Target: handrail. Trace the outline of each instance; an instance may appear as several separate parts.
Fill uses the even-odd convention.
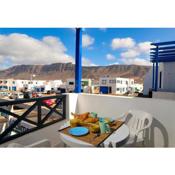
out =
[[[5,123],[6,126],[5,130],[1,131],[0,138],[0,144],[4,143],[5,142],[16,138],[26,134],[32,132],[60,121],[65,119],[66,117],[66,95],[57,95],[53,96],[48,96],[29,99],[23,99],[7,101],[1,101],[0,104],[0,111],[3,116],[5,113],[8,123]],[[22,104],[26,104],[30,107],[24,111],[20,116],[20,114],[16,114],[15,111],[11,111],[10,109],[6,109],[7,106],[17,106]],[[52,100],[50,99],[54,100],[54,104],[50,105],[47,104],[45,100]],[[29,115],[33,112],[35,113],[34,117],[30,118]],[[20,127],[22,128],[20,131]],[[32,120],[35,119],[34,121]]]
[[[66,96],[64,95],[57,95],[53,96],[50,96],[40,97],[28,99],[21,99],[13,100],[5,101],[1,102],[0,100],[0,106],[11,105],[13,105],[18,104],[31,102],[36,101],[42,99],[43,100],[54,99],[58,97],[61,98]]]

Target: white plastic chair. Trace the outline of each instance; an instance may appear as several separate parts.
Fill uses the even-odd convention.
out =
[[[130,135],[128,140],[126,144],[124,145],[134,145],[139,142],[142,142],[143,147],[144,146],[145,134],[145,130],[149,128],[151,126],[153,118],[151,114],[144,111],[136,110],[131,110],[125,115],[126,119],[125,118],[126,123],[130,130]]]

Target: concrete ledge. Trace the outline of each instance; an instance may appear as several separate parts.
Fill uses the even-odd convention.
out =
[[[175,92],[159,92],[161,91],[155,92],[153,91],[152,99],[153,98],[166,99],[171,100],[175,100]]]

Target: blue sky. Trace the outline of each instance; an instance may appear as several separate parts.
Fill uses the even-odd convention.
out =
[[[107,28],[87,28],[83,30],[83,64],[86,66],[107,65],[116,64],[134,64],[149,65],[149,51],[151,42],[155,42],[170,41],[175,40],[175,28]],[[1,69],[3,69],[14,65],[21,64],[48,64],[56,62],[74,62],[75,48],[75,29],[67,28],[0,28],[0,57]]]

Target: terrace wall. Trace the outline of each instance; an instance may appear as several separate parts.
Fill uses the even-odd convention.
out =
[[[97,112],[100,117],[113,117],[117,118],[121,116],[121,115],[131,109],[136,109],[146,111],[152,114],[154,118],[152,126],[147,136],[147,146],[156,147],[175,147],[175,125],[174,127],[175,119],[175,101],[158,99],[143,98],[135,97],[121,97],[102,95],[94,95],[82,94],[78,96],[77,107],[76,111],[80,113],[82,113],[88,111],[92,111]]]

